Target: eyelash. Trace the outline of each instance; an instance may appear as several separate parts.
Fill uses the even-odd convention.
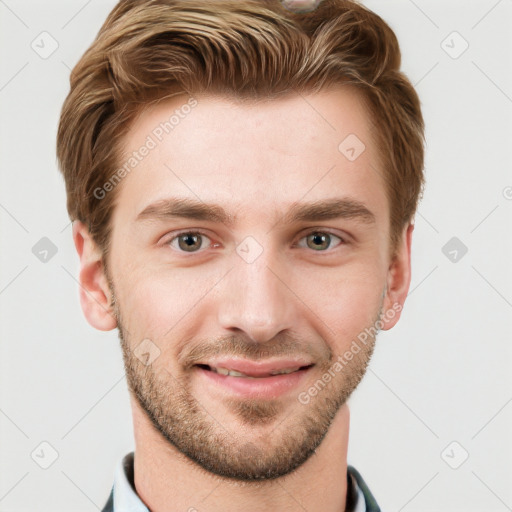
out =
[[[346,239],[328,230],[320,229],[312,229],[303,235],[299,240],[300,241],[309,236],[315,234],[326,234],[332,237],[338,238],[341,242],[333,248],[330,247],[326,250],[315,251],[311,249],[312,252],[325,253],[331,253],[335,248],[348,243]],[[180,236],[188,234],[195,235],[200,235],[209,239],[211,238],[205,232],[198,230],[196,231],[186,230],[175,234],[172,238],[165,242],[164,245],[171,246],[171,243],[179,238]],[[203,252],[202,247],[197,251],[192,251],[188,253],[179,249],[175,249],[175,250],[184,254],[197,254]],[[297,247],[298,245],[294,243],[293,247]],[[307,248],[306,246],[301,248]]]

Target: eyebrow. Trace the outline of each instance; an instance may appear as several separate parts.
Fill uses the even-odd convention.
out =
[[[282,223],[287,224],[303,221],[320,221],[334,219],[353,219],[368,224],[373,224],[377,221],[374,213],[366,207],[363,203],[356,199],[343,197],[310,202],[294,203],[283,217]],[[166,220],[174,218],[183,218],[224,224],[228,226],[234,225],[237,217],[230,214],[220,205],[207,203],[195,199],[174,197],[160,200],[149,205],[137,215],[136,221],[147,220]]]

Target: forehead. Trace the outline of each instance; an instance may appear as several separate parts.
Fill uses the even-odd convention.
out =
[[[346,195],[371,205],[377,215],[387,209],[384,187],[378,156],[371,134],[371,124],[360,93],[350,88],[339,88],[312,94],[289,94],[282,98],[244,101],[228,97],[200,95],[196,96],[180,95],[152,105],[145,109],[132,125],[125,138],[121,165],[128,170],[119,185],[116,210],[133,220],[150,203],[173,196],[193,198],[210,203],[222,203],[227,211],[247,211],[271,216],[282,214],[283,207],[304,199],[310,201]]]

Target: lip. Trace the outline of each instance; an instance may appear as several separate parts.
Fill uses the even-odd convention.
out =
[[[279,367],[274,364],[266,363],[257,365],[260,372],[264,369],[264,373],[274,369],[294,368],[298,366],[308,366],[292,373],[270,376],[253,378],[223,375],[215,372],[206,368],[206,365],[195,365],[194,369],[200,377],[205,380],[206,388],[211,389],[212,385],[221,389],[223,393],[234,394],[244,398],[251,398],[268,399],[277,398],[299,387],[303,382],[309,373],[313,366],[302,365],[295,360],[293,364],[289,364],[289,360],[283,367],[281,360]],[[244,365],[238,365],[243,361],[237,360],[236,368],[232,365],[228,365],[227,368],[246,373],[242,369],[243,367],[247,371],[255,371],[255,365],[244,361]],[[219,362],[209,362],[213,366],[226,367],[227,361]]]
[[[270,373],[271,371],[284,370],[309,366],[313,366],[313,363],[303,358],[293,358],[264,361],[253,361],[245,359],[233,358],[223,358],[206,361],[198,364],[218,368],[225,368],[230,370],[234,370],[249,376],[262,378]]]

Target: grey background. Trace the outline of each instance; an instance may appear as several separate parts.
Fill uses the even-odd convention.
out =
[[[412,284],[402,318],[394,329],[380,334],[370,370],[350,400],[351,424],[348,461],[361,472],[384,511],[476,511],[497,512],[512,510],[512,348],[512,288],[511,255],[512,181],[510,148],[512,140],[512,0],[453,1],[401,0],[388,1],[369,0],[364,3],[383,16],[400,37],[404,69],[421,95],[427,127],[426,192],[415,221]],[[2,240],[0,271],[0,512],[39,511],[94,512],[102,507],[111,488],[115,464],[133,446],[130,408],[116,331],[105,333],[94,330],[84,321],[78,300],[78,265],[65,206],[64,185],[56,166],[55,139],[60,108],[68,90],[68,73],[91,42],[115,2],[94,0],[28,1],[0,0],[0,225]],[[42,58],[30,45],[49,52],[52,42],[42,31],[47,31],[59,46],[52,55]],[[39,466],[51,463],[54,449],[59,456],[47,470]],[[461,258],[461,242],[469,249]]]

